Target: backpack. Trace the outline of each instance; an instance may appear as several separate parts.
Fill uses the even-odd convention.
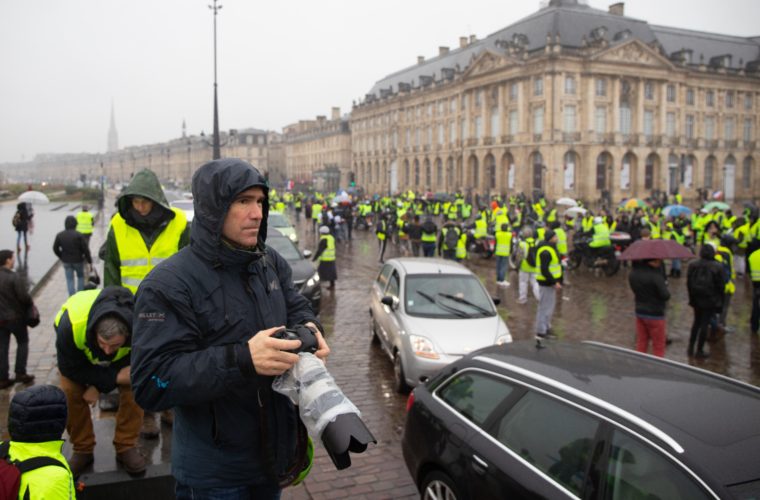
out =
[[[447,249],[455,249],[457,245],[459,238],[459,231],[454,227],[447,227],[444,239],[444,244]]]
[[[536,265],[536,260],[537,246],[536,244],[530,245],[529,243],[529,247],[528,251],[527,256],[525,256],[527,263],[530,267],[535,267]]]
[[[14,229],[18,230],[22,223],[22,218],[21,211],[17,210],[14,215],[12,220],[12,224],[14,228]]]
[[[713,274],[708,266],[700,265],[691,276],[691,278],[688,283],[688,291],[690,297],[699,298],[703,298],[707,296],[711,296],[714,292]]]
[[[5,441],[0,446],[0,498],[5,499],[11,499],[15,500],[19,498],[19,491],[22,474],[46,466],[59,466],[65,468],[67,467],[59,461],[51,457],[35,457],[21,461],[11,461],[9,457],[10,441]],[[23,497],[25,500],[29,500],[29,491],[28,488]]]

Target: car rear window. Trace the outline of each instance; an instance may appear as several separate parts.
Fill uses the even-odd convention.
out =
[[[469,371],[461,373],[453,378],[442,388],[438,392],[438,396],[460,414],[481,428],[492,411],[513,392],[514,388],[504,381],[476,372]]]
[[[293,261],[300,260],[302,257],[298,250],[288,238],[277,237],[267,239],[266,244],[269,247],[273,248],[284,258],[288,261]]]
[[[285,227],[290,227],[290,224],[286,217],[282,214],[276,213],[270,213],[267,220],[268,224],[275,228],[280,227],[284,228]]]

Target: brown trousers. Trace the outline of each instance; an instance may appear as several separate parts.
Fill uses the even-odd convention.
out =
[[[87,387],[61,375],[61,388],[66,395],[68,407],[68,418],[66,428],[75,453],[92,453],[95,447],[95,438],[89,405],[84,401],[83,396]],[[143,418],[143,411],[136,403],[130,386],[119,385],[119,408],[117,412],[113,443],[117,454],[136,446]]]

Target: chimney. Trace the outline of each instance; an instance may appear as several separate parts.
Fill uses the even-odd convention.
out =
[[[417,62],[419,66],[425,62],[425,57],[421,55],[420,54],[417,58]]]
[[[477,41],[477,36],[475,34],[471,34],[469,38],[469,43],[471,44]]]
[[[624,2],[617,2],[619,3],[611,4],[609,7],[609,13],[613,15],[620,16],[624,16]]]
[[[439,56],[441,56],[445,55],[449,53],[449,47],[445,46],[439,46]]]
[[[463,48],[467,47],[467,37],[463,37],[465,36],[459,38],[459,42],[460,48]]]
[[[340,118],[340,107],[332,107],[331,114],[331,120],[339,120]]]

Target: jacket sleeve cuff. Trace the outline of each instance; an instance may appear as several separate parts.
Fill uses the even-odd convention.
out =
[[[233,344],[228,347],[231,353],[234,357],[234,362],[245,377],[249,377],[255,375],[255,369],[247,342],[237,344]]]

